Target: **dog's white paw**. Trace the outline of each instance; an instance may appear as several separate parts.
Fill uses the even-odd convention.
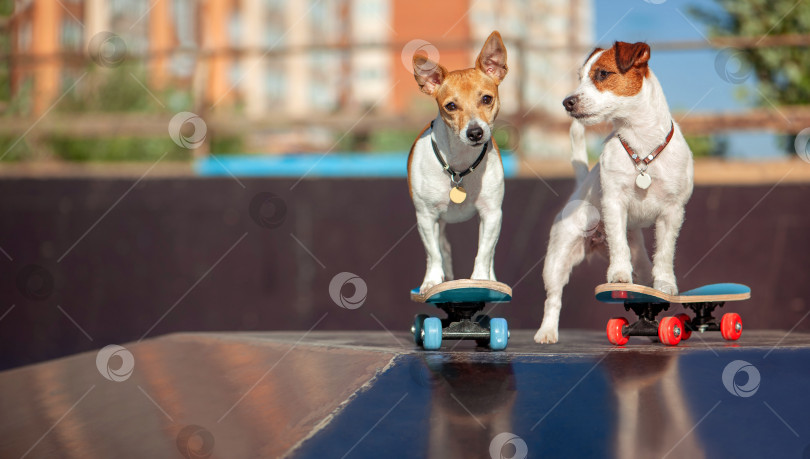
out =
[[[441,277],[436,278],[426,278],[420,287],[420,294],[425,294],[428,290],[437,285],[442,283],[443,281]]]
[[[552,344],[558,342],[558,328],[545,328],[541,326],[534,336],[534,341],[539,344]]]
[[[482,270],[475,269],[471,275],[471,279],[480,280],[493,280],[491,277],[490,269]]]
[[[670,295],[675,295],[679,292],[676,284],[674,281],[661,279],[656,279],[653,284],[653,288],[660,291]]]
[[[632,283],[632,273],[631,269],[627,269],[622,267],[611,265],[608,270],[607,275],[607,283]]]

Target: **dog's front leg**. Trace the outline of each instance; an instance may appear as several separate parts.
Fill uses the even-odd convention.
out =
[[[672,206],[672,208],[666,209],[662,213],[656,220],[656,225],[655,229],[656,237],[656,247],[653,259],[653,287],[658,290],[671,294],[677,294],[678,291],[676,279],[674,273],[674,257],[676,241],[684,218],[683,206]]]
[[[417,224],[420,236],[426,250],[427,260],[427,264],[425,276],[422,284],[420,287],[420,293],[424,294],[430,288],[443,282],[444,278],[443,265],[440,244],[440,224],[438,220],[438,216],[427,212],[417,212]]]
[[[474,264],[474,269],[471,278],[485,280],[495,280],[493,264],[495,247],[499,237],[501,227],[502,215],[501,208],[497,208],[479,212],[480,217],[478,250]]]
[[[624,204],[617,199],[603,199],[603,219],[609,251],[609,267],[607,273],[607,282],[612,283],[632,283],[632,273],[631,252],[628,244],[627,235],[627,210]]]

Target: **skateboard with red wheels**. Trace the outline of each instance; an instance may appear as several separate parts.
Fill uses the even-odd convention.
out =
[[[693,332],[720,331],[724,339],[732,341],[737,340],[742,332],[742,321],[737,313],[725,313],[718,322],[712,315],[715,308],[724,306],[726,302],[745,300],[751,297],[750,287],[741,284],[729,283],[710,284],[675,295],[671,295],[650,287],[634,284],[608,283],[597,286],[595,290],[596,299],[606,303],[624,303],[625,310],[634,312],[638,318],[633,324],[623,317],[612,318],[608,322],[606,330],[609,341],[616,345],[625,345],[631,336],[657,336],[663,344],[676,345],[682,340],[688,339]],[[679,303],[694,314],[692,318],[685,313],[664,317],[659,321],[655,317],[663,311],[667,311],[671,303]]]
[[[420,303],[429,303],[444,311],[447,315],[446,320],[421,314],[416,315],[411,330],[415,343],[427,350],[438,350],[444,340],[453,340],[474,339],[479,346],[487,346],[493,350],[502,350],[506,348],[509,336],[508,324],[504,318],[491,318],[485,314],[475,315],[484,308],[486,303],[505,303],[511,301],[512,291],[508,285],[496,281],[460,279],[441,283],[420,294],[419,287],[410,291],[411,300]]]

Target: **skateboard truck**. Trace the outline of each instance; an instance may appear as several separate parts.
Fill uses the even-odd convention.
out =
[[[637,321],[631,324],[627,325],[626,336],[658,336],[659,321],[655,318],[660,312],[668,310],[670,305],[669,303],[626,303],[624,308],[628,311],[632,310],[638,317]],[[681,330],[676,330],[676,334],[680,334]]]

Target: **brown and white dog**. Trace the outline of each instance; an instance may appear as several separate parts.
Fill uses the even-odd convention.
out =
[[[568,283],[571,270],[593,251],[607,253],[609,257],[608,282],[647,284],[667,293],[678,293],[673,265],[676,240],[684,218],[684,207],[693,191],[693,163],[691,151],[671,115],[660,84],[649,67],[650,49],[647,44],[618,42],[610,49],[594,49],[581,69],[578,88],[562,102],[565,108],[574,119],[571,126],[572,158],[577,177],[577,188],[552,226],[543,272],[546,294],[543,322],[533,339],[538,343],[554,343],[558,341],[558,327],[563,287]],[[613,131],[606,139],[597,165],[589,172],[583,126],[607,121],[612,123]],[[655,252],[651,263],[645,247],[642,228],[655,225]]]
[[[507,74],[506,49],[499,34],[496,30],[490,35],[479,54],[474,68],[449,72],[443,67],[419,54],[413,57],[414,76],[422,92],[435,98],[438,106],[438,115],[422,132],[411,148],[408,163],[408,179],[411,196],[415,206],[418,229],[427,254],[426,274],[420,288],[421,293],[438,284],[453,279],[451,251],[445,232],[446,224],[466,221],[477,213],[480,217],[478,250],[471,279],[496,280],[493,264],[495,246],[499,237],[502,215],[501,208],[504,192],[504,174],[499,151],[492,136],[493,123],[500,109],[498,87]]]

